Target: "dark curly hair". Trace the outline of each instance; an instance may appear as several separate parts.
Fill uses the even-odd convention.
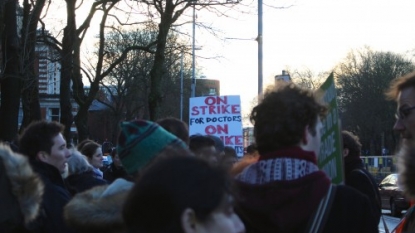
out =
[[[254,126],[254,134],[258,151],[261,154],[277,150],[284,147],[297,145],[300,141],[306,126],[308,126],[312,135],[316,135],[315,128],[318,117],[324,118],[328,110],[326,106],[319,102],[317,93],[310,90],[301,88],[293,83],[288,83],[280,81],[272,88],[267,90],[264,95],[263,99],[258,105],[254,107],[250,115],[250,120]]]
[[[342,131],[343,148],[347,148],[349,151],[349,155],[347,156],[356,157],[360,157],[361,153],[361,149],[362,145],[360,144],[359,139],[357,136],[350,132],[345,130]]]

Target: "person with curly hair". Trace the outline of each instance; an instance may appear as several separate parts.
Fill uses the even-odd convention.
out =
[[[354,189],[343,185],[332,185],[329,178],[317,165],[317,158],[320,149],[322,132],[322,121],[328,109],[319,100],[319,94],[307,89],[303,89],[293,83],[278,82],[276,86],[267,90],[259,104],[252,109],[250,119],[254,127],[254,135],[259,155],[258,162],[251,164],[235,177],[238,192],[237,199],[237,211],[246,225],[247,232],[259,233],[264,232],[315,232],[360,233],[378,232],[378,226],[367,197]]]

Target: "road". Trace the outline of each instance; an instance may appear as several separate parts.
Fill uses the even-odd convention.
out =
[[[382,213],[390,233],[393,230],[399,222],[400,220],[400,218],[392,217],[390,215],[390,211],[386,210],[382,210]],[[383,233],[386,232],[384,228],[384,223],[383,225],[382,218],[379,224],[379,233]]]

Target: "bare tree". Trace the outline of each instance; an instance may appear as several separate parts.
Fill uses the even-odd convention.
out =
[[[31,2],[28,0],[23,0],[23,15],[21,37],[21,49],[22,69],[21,71],[23,75],[22,97],[23,119],[21,129],[24,129],[30,122],[41,119],[39,96],[39,77],[35,70],[35,65],[36,55],[35,51],[37,34],[37,26],[41,17],[42,11],[46,4],[46,0],[40,0],[35,2]]]
[[[130,52],[125,60],[118,65],[108,76],[103,79],[101,83],[109,97],[99,101],[104,104],[111,110],[113,117],[113,134],[117,136],[117,129],[118,123],[121,119],[128,120],[139,118],[149,119],[148,102],[148,94],[150,90],[150,72],[154,59],[154,54],[139,50],[135,50]],[[166,53],[166,57],[165,69],[167,70],[166,75],[162,80],[163,104],[162,110],[159,116],[179,116],[179,102],[177,97],[180,95],[180,60],[182,51],[187,54],[185,50],[190,50],[184,45],[180,45],[179,37],[175,33],[171,33],[168,38]],[[147,26],[131,31],[114,30],[107,34],[104,61],[104,67],[109,67],[117,58],[116,54],[120,53],[132,45],[138,46],[147,44],[155,40],[157,33],[157,26],[149,22]],[[189,72],[185,72],[185,81],[190,79]],[[189,62],[187,66],[185,63],[186,70],[189,71]],[[187,98],[190,94],[190,87],[188,93]]]
[[[2,63],[0,67],[1,71],[1,96],[0,119],[0,139],[6,141],[10,141],[14,140],[18,132],[18,117],[20,101],[20,88],[21,78],[19,70],[20,65],[19,54],[19,49],[20,47],[17,29],[16,13],[17,1],[0,1],[0,30],[2,30],[1,37],[1,59]]]
[[[318,89],[328,76],[330,72],[321,72],[317,74],[315,74],[312,70],[308,68],[303,68],[305,69],[299,69],[289,70],[288,68],[288,73],[289,73],[293,82],[303,87],[315,90]]]

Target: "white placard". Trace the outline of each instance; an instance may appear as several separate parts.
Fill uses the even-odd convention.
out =
[[[205,97],[200,97],[190,98],[189,123],[189,134],[192,135],[196,134],[207,135],[213,135],[221,138],[225,146],[230,146],[234,148],[239,156],[243,156],[243,147],[242,124],[241,111],[240,96],[207,96]]]

